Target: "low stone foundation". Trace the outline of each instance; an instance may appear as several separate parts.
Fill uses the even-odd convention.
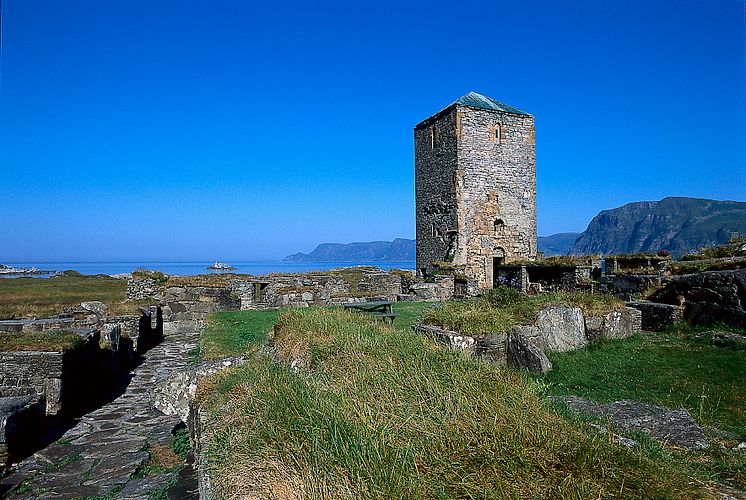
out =
[[[453,348],[499,363],[505,363],[535,371],[546,371],[552,368],[544,352],[564,352],[585,347],[591,341],[601,338],[625,338],[640,330],[641,314],[638,310],[627,307],[609,313],[603,316],[585,316],[579,307],[551,306],[539,311],[536,324],[517,326],[507,333],[468,335],[430,325],[414,325],[413,329]]]
[[[661,331],[673,326],[683,319],[681,307],[673,305],[656,303],[648,301],[635,301],[627,303],[627,306],[641,312],[641,329],[645,331]]]

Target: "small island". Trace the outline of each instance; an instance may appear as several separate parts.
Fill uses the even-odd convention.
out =
[[[222,271],[233,270],[237,270],[237,268],[232,266],[231,265],[216,261],[215,263],[207,267],[208,270],[218,270]]]

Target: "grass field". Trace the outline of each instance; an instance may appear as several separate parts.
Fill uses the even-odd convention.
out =
[[[217,376],[200,387],[200,405],[210,414],[212,482],[218,496],[229,498],[241,496],[296,498],[608,498],[689,498],[713,496],[706,482],[713,476],[707,469],[690,468],[655,446],[627,450],[611,443],[606,435],[590,431],[580,421],[568,420],[545,400],[547,382],[535,382],[522,373],[463,356],[410,331],[409,326],[429,305],[396,303],[398,318],[395,327],[339,309],[292,310],[279,312],[281,327],[272,340],[283,364],[257,354],[250,363]],[[246,311],[231,317],[218,313],[205,335],[206,352],[218,357],[220,352],[253,352],[272,321],[269,312]],[[220,329],[221,322],[243,337],[237,342],[230,341],[231,334]],[[290,363],[301,369],[295,373],[287,368]]]
[[[629,399],[647,402],[670,408],[685,407],[702,424],[716,427],[736,433],[742,440],[746,440],[746,348],[737,346],[723,347],[713,345],[707,338],[695,339],[696,330],[682,326],[670,331],[657,334],[639,334],[627,339],[602,341],[591,344],[588,348],[564,353],[548,353],[555,369],[543,376],[543,380],[551,385],[553,394],[578,395],[600,402]]]
[[[60,276],[48,278],[8,278],[0,279],[0,319],[35,317],[42,317],[61,313],[64,306],[75,305],[83,301],[98,300],[106,303],[116,312],[129,312],[136,304],[124,304],[126,297],[126,281],[103,276],[91,276],[75,275],[73,276]]]

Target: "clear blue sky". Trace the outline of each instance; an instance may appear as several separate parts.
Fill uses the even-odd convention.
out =
[[[746,62],[743,0],[593,1],[387,2],[82,0],[3,0],[0,101],[0,260],[273,259],[329,241],[344,242],[414,237],[413,125],[472,89],[530,112],[536,116],[539,235],[583,230],[597,211],[629,202],[675,196],[746,200]]]

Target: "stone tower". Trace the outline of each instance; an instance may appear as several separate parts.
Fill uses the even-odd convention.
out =
[[[417,264],[419,277],[427,277],[438,267],[455,266],[479,288],[492,288],[494,284],[494,266],[520,259],[534,259],[537,253],[535,131],[533,115],[474,92],[470,92],[437,113],[418,124],[414,129],[415,161]]]

